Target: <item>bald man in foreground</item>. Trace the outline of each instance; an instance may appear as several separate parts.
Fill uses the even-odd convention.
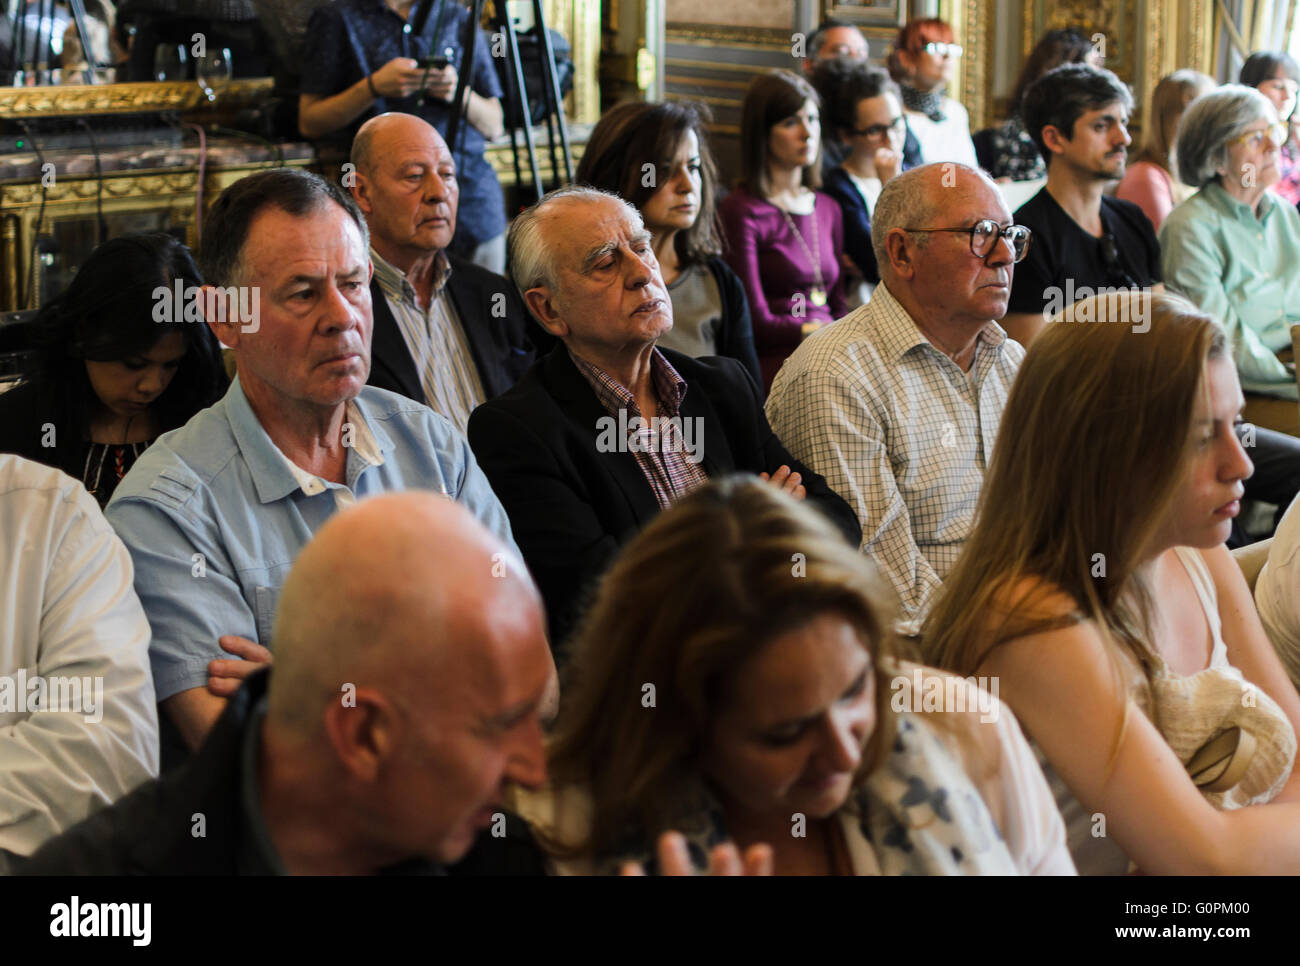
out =
[[[234,696],[198,754],[180,772],[148,784],[50,842],[15,871],[28,874],[439,874],[456,863],[455,874],[542,872],[522,825],[506,817],[501,806],[510,784],[536,788],[546,777],[539,715],[553,699],[554,677],[539,595],[515,555],[461,506],[433,493],[410,491],[368,499],[332,518],[298,556],[285,584],[275,622],[276,657],[273,669],[253,676]]]

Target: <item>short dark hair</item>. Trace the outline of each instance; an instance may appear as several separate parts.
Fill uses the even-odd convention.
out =
[[[674,155],[689,132],[696,133],[701,164],[701,195],[698,215],[691,228],[676,233],[674,245],[682,265],[700,264],[721,253],[721,237],[716,218],[716,171],[704,126],[710,117],[707,106],[691,102],[664,101],[655,103],[627,102],[607,110],[592,131],[574,180],[619,195],[640,210],[670,178]],[[653,164],[656,177],[647,185],[644,165]]]
[[[1239,82],[1244,86],[1257,87],[1264,82],[1273,79],[1280,68],[1291,79],[1300,84],[1300,67],[1288,53],[1279,51],[1258,51],[1251,54],[1244,63],[1239,74]]]
[[[779,122],[798,113],[807,101],[812,101],[820,112],[821,102],[818,93],[807,80],[789,71],[773,70],[759,76],[750,84],[743,101],[741,122],[742,184],[749,192],[763,198],[770,194],[767,169],[770,130]],[[821,187],[821,142],[819,138],[817,156],[803,170],[803,185],[813,189]]]
[[[266,208],[276,208],[296,217],[306,216],[332,202],[342,207],[356,225],[367,248],[369,244],[369,231],[362,214],[349,194],[338,185],[313,173],[296,168],[282,167],[253,174],[236,182],[221,193],[205,219],[199,254],[199,265],[208,283],[218,287],[230,286],[238,273],[243,250],[250,225],[258,214]]]
[[[861,28],[856,24],[839,18],[828,18],[821,21],[812,34],[808,37],[806,54],[810,59],[815,60],[818,52],[824,40],[825,34],[833,29],[845,28],[857,30],[861,36]],[[866,38],[862,35],[865,43]]]
[[[857,126],[857,108],[861,101],[892,93],[902,99],[896,84],[883,69],[844,58],[833,58],[816,65],[811,81],[821,97],[823,114],[823,134],[827,128],[837,136],[841,130],[855,130]]]
[[[1022,114],[1025,127],[1045,160],[1050,164],[1051,154],[1042,138],[1042,130],[1047,126],[1053,126],[1068,140],[1072,138],[1075,122],[1086,112],[1120,101],[1129,112],[1133,107],[1132,93],[1112,71],[1083,64],[1066,64],[1049,71],[1030,85],[1024,96]]]

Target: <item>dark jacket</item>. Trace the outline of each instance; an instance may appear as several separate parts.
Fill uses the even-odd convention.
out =
[[[735,359],[744,366],[756,383],[761,383],[762,378],[754,341],[748,301],[743,285],[739,278],[720,256],[714,256],[705,263],[716,280],[721,302],[721,322],[715,336],[717,354]]]
[[[560,649],[577,620],[590,590],[619,549],[659,512],[658,502],[631,452],[598,453],[599,420],[608,414],[562,344],[533,366],[510,392],[477,408],[469,421],[469,440],[477,460],[509,515],[513,533],[546,603],[553,647]],[[774,435],[765,416],[757,384],[736,361],[725,357],[693,358],[671,350],[660,350],[689,386],[680,406],[681,417],[703,419],[703,468],[711,479],[735,472],[773,472],[785,463],[802,475],[808,500],[819,506],[856,547],[862,535],[853,511],[818,475],[794,459]]]
[[[535,351],[529,335],[530,317],[514,287],[507,279],[471,262],[448,254],[452,270],[447,283],[450,297],[458,315],[487,398],[491,399],[509,389],[535,360]],[[422,403],[426,401],[415,364],[377,280],[371,279],[373,313],[372,356],[369,384],[401,394]],[[497,304],[504,306],[503,316],[493,312]]]
[[[261,719],[251,713],[267,692],[271,672],[256,673],[231,699],[198,754],[182,768],[161,779],[151,781],[52,840],[27,859],[13,859],[12,873],[23,875],[223,875],[271,873],[270,864],[241,862],[241,849],[247,846],[247,822],[241,804],[243,789],[243,748],[247,727]],[[484,834],[465,860],[448,868],[423,859],[412,859],[383,871],[387,874],[544,874],[544,864],[523,823],[508,816],[505,836],[496,840]],[[196,813],[204,815],[205,835],[194,836]]]
[[[79,480],[83,478],[83,468],[80,464],[84,460],[86,447],[80,427],[58,415],[61,406],[41,390],[40,383],[30,380],[0,394],[0,453],[11,453],[61,470]],[[47,438],[56,445],[49,447],[41,445]],[[47,434],[45,428],[48,424],[52,431]]]
[[[871,220],[863,197],[841,164],[825,174],[822,189],[838,202],[843,213],[844,251],[852,260],[865,280],[873,285],[879,283],[880,275],[871,240]],[[900,165],[900,172],[910,170],[912,166],[905,158]]]

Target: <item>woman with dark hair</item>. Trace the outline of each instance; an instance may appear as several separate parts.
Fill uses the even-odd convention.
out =
[[[628,102],[608,110],[593,130],[575,180],[622,196],[640,211],[672,302],[674,327],[657,344],[695,357],[725,355],[741,362],[757,382],[762,381],[755,350],[748,301],[739,279],[721,258],[722,248],[716,213],[716,170],[704,129],[705,107],[686,102]]]
[[[958,162],[975,168],[978,164],[969,128],[969,117],[965,107],[943,93],[952,81],[953,69],[963,50],[955,41],[953,30],[947,22],[936,18],[911,19],[898,33],[888,59],[889,73],[900,86],[908,124],[920,144],[922,163]]]
[[[604,579],[577,644],[548,754],[549,787],[519,794],[515,810],[533,826],[557,874],[581,874],[705,865],[707,855],[727,840],[748,857],[766,844],[775,873],[816,875],[1073,874],[1060,815],[1014,717],[992,694],[969,682],[899,659],[892,626],[892,600],[871,563],[816,512],[753,477],[733,477],[698,488],[650,523],[627,548]]]
[[[166,232],[128,234],[102,244],[92,253],[66,290],[43,309],[37,319],[37,367],[33,378],[0,396],[0,452],[11,452],[57,468],[82,481],[101,506],[106,505],[118,483],[142,453],[161,433],[177,428],[220,396],[227,385],[217,341],[188,299],[197,299],[202,281],[188,248]],[[177,303],[177,281],[183,298]]]
[[[742,109],[741,137],[743,178],[739,185],[718,207],[728,245],[726,257],[748,293],[765,392],[783,362],[805,335],[847,313],[839,255],[843,247],[842,215],[836,201],[815,189],[820,188],[821,154],[820,98],[809,82],[789,71],[772,71],[757,78],[748,88]]]
[[[880,276],[871,240],[871,215],[885,183],[897,174],[908,169],[903,150],[906,129],[898,89],[885,71],[867,64],[836,57],[817,66],[814,73],[813,86],[828,93],[825,104],[825,124],[849,149],[844,161],[826,174],[825,191],[839,203],[843,217],[844,251],[858,283],[850,286],[849,301],[858,305],[868,300]]]
[[[977,151],[981,150],[981,138],[988,137],[988,157],[985,167],[992,178],[1013,181],[1027,181],[1046,178],[1046,164],[1033,139],[1025,128],[1019,109],[1024,93],[1033,82],[1052,69],[1066,63],[1088,63],[1098,68],[1104,65],[1089,39],[1074,27],[1047,31],[1025,61],[1010,98],[1010,112],[1003,125],[976,134]]]
[[[1277,111],[1279,121],[1287,126],[1287,138],[1282,146],[1279,167],[1280,178],[1271,190],[1293,205],[1300,204],[1300,147],[1297,143],[1296,125],[1300,120],[1297,116],[1297,94],[1300,89],[1300,67],[1290,55],[1283,52],[1259,51],[1250,55],[1244,63],[1238,81],[1243,85],[1256,88],[1272,102]]]

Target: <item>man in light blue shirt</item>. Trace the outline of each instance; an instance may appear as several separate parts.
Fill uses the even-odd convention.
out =
[[[217,337],[234,352],[239,374],[224,398],[151,446],[119,486],[106,515],[130,551],[135,565],[135,585],[152,627],[151,660],[159,702],[191,750],[198,747],[224,708],[225,696],[258,662],[269,660],[270,630],[280,588],[297,553],[334,512],[374,493],[417,488],[437,490],[467,506],[488,528],[514,548],[506,515],[460,433],[423,404],[365,385],[369,369],[372,322],[367,229],[360,213],[342,190],[316,176],[292,169],[275,169],[242,180],[221,194],[207,219],[202,256],[204,314]],[[243,669],[230,670],[222,648],[248,660]]]

